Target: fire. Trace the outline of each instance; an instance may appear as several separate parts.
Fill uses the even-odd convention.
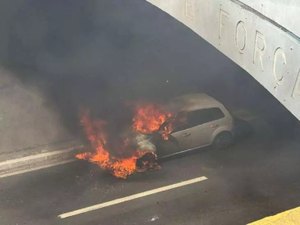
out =
[[[135,115],[133,119],[133,129],[137,131],[138,132],[146,134],[150,134],[160,129],[162,124],[166,122],[172,115],[172,114],[163,110],[160,106],[153,104],[148,104],[148,105],[137,107]]]
[[[130,157],[122,159],[119,159],[111,155],[106,147],[107,141],[107,137],[105,133],[105,128],[108,124],[104,121],[99,120],[93,121],[91,120],[88,113],[86,111],[82,116],[80,121],[84,129],[86,135],[91,145],[95,152],[88,152],[77,154],[75,158],[87,160],[100,166],[102,169],[110,171],[114,176],[121,178],[125,178],[136,170],[136,161],[143,152],[136,151],[135,154]]]
[[[174,123],[169,122],[171,123],[169,123],[165,126],[163,127],[160,133],[162,138],[165,140],[169,140],[169,136],[174,129],[173,124]]]
[[[111,172],[116,177],[125,179],[128,176],[137,171],[137,160],[150,152],[144,149],[134,149],[129,157],[122,158],[113,156],[108,149],[108,137],[106,133],[107,122],[100,120],[91,120],[89,113],[86,112],[82,114],[80,121],[87,137],[94,152],[85,152],[76,155],[76,158],[89,161],[96,164],[103,169]],[[136,107],[134,118],[133,118],[132,131],[136,133],[149,134],[159,130],[162,124],[166,122],[168,118],[172,117],[171,113],[166,112],[159,106],[152,104]],[[123,142],[123,146],[120,146],[120,149],[125,149],[130,145],[130,141],[128,138],[124,138]],[[162,137],[166,139],[170,132],[169,128],[165,127],[164,128],[161,133]],[[151,154],[155,154],[152,151]]]

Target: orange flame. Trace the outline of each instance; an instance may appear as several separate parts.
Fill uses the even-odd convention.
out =
[[[106,148],[107,138],[106,134],[104,133],[106,122],[99,120],[95,121],[91,121],[89,117],[88,113],[84,113],[81,118],[81,124],[83,125],[85,133],[86,133],[87,137],[95,151],[93,152],[88,152],[77,154],[75,158],[87,160],[96,164],[100,166],[102,169],[110,171],[114,176],[121,178],[125,178],[136,170],[136,161],[140,156],[143,152],[137,151],[131,157],[122,159],[117,158],[112,156]]]
[[[89,116],[89,113],[85,112],[82,116],[80,121],[83,126],[86,135],[94,151],[95,152],[88,152],[77,154],[75,158],[86,160],[96,164],[102,168],[102,169],[110,171],[114,176],[125,179],[126,178],[137,170],[136,161],[141,157],[147,153],[146,151],[135,150],[130,157],[124,158],[119,158],[112,156],[107,148],[107,136],[105,132],[106,122],[101,120],[92,121]],[[132,130],[138,133],[149,134],[159,130],[161,126],[167,119],[171,117],[171,114],[164,111],[159,107],[153,104],[149,104],[136,108],[136,112],[133,121]],[[161,135],[165,140],[167,137],[170,132],[169,130],[164,128]],[[122,144],[127,145],[128,143],[128,139],[124,139]]]
[[[135,115],[133,119],[133,129],[140,133],[149,134],[159,130],[161,126],[166,120],[172,116],[172,114],[163,110],[160,106],[153,104],[149,104],[147,105],[139,107],[138,108],[137,106]]]

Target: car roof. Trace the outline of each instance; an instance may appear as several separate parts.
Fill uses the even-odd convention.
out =
[[[169,102],[168,107],[171,110],[176,112],[185,111],[191,111],[203,109],[208,108],[218,107],[222,107],[224,105],[212,97],[204,93],[196,93],[194,94],[189,94],[180,96],[173,99]]]

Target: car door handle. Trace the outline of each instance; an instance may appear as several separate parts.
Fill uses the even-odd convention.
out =
[[[191,135],[191,133],[185,133],[184,132],[183,137],[187,137]]]

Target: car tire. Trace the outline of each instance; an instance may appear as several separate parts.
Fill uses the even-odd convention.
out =
[[[137,159],[136,164],[136,168],[137,172],[144,172],[148,170],[152,170],[159,169],[160,167],[158,164],[157,160],[157,156],[154,154],[150,152],[142,156],[141,158]]]
[[[222,132],[216,136],[213,142],[213,146],[215,149],[219,149],[226,148],[232,144],[233,142],[233,136],[230,132],[226,131],[224,132]]]

